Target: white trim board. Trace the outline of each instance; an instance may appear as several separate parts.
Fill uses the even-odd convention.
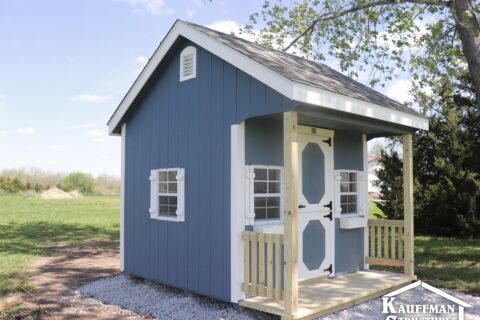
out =
[[[242,289],[242,285],[244,272],[244,263],[243,259],[244,247],[244,243],[242,238],[242,234],[245,229],[245,138],[245,122],[241,122],[240,124],[231,126],[231,189],[230,187],[231,219],[230,233],[231,241],[230,256],[231,264],[230,276],[231,282],[231,302],[237,303],[246,297]]]
[[[120,270],[123,272],[125,269],[125,171],[126,137],[126,123],[123,123],[121,131],[121,181],[120,200],[121,204],[120,205]]]
[[[292,81],[243,54],[198,30],[181,20],[177,20],[138,77],[108,122],[109,133],[112,134],[133,102],[154,72],[178,37],[183,36],[229,63],[292,100],[321,107],[368,117],[419,129],[428,130],[428,119],[421,116],[398,110],[314,87]]]

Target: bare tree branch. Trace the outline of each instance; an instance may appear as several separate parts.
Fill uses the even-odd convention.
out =
[[[331,20],[345,15],[351,13],[363,10],[374,7],[386,5],[391,5],[408,3],[415,4],[433,5],[437,6],[450,7],[450,1],[421,0],[381,0],[379,1],[375,1],[356,6],[352,6],[347,9],[335,12],[328,12],[321,15],[312,21],[307,28],[291,41],[289,45],[284,48],[283,51],[287,51],[289,49],[310,31],[313,31],[314,28],[319,22]]]

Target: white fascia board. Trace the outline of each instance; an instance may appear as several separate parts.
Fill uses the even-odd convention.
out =
[[[428,130],[428,119],[412,114],[343,95],[292,81],[254,60],[218,41],[182,21],[177,20],[141,73],[113,115],[108,123],[109,133],[112,134],[126,112],[173,44],[179,36],[183,36],[256,79],[292,100],[309,104],[377,119],[419,129]]]
[[[383,106],[355,98],[299,83],[294,83],[293,86],[292,100],[315,105],[330,109],[336,110],[385,121],[424,130],[429,130],[429,123],[427,118],[417,115]]]

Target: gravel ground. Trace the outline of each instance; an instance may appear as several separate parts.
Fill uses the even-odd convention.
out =
[[[141,315],[161,319],[181,320],[186,319],[230,319],[234,320],[277,319],[277,317],[251,310],[245,310],[240,313],[233,309],[230,304],[217,301],[213,299],[192,295],[186,295],[183,291],[156,283],[131,280],[125,275],[117,276],[96,281],[79,288],[78,292],[84,296],[96,299],[106,304],[119,306],[125,309],[133,311]],[[382,303],[380,298],[368,301],[345,310],[321,317],[319,320],[357,319],[384,320],[387,316],[381,313]],[[414,303],[451,304],[443,298],[421,287],[417,287],[398,296],[396,301],[410,304]],[[444,290],[475,307],[466,309],[466,320],[480,320],[480,298],[451,291]]]

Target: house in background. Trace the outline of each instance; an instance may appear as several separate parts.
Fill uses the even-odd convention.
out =
[[[428,130],[428,122],[425,117],[328,67],[200,26],[178,20],[172,27],[109,121],[109,132],[122,138],[121,269],[125,272],[207,296],[279,315],[285,319],[311,318],[387,292],[413,280],[413,216],[411,134],[418,129]],[[402,135],[404,140],[405,221],[368,221],[367,202],[367,142],[371,137]],[[405,274],[371,271],[368,263],[404,266]]]

